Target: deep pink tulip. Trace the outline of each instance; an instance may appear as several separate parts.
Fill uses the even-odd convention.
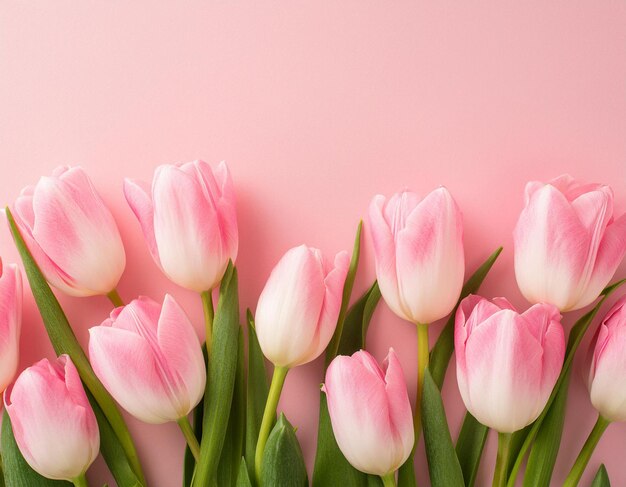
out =
[[[543,409],[561,371],[565,350],[564,332],[560,322],[561,317],[557,308],[548,304],[536,304],[523,313],[519,314],[505,298],[496,298],[492,301],[475,295],[470,295],[462,301],[456,313],[455,334],[455,346],[458,383],[462,398],[468,411],[482,423],[500,432],[509,433],[521,429],[535,420]]]
[[[8,385],[13,379],[17,370],[19,354],[19,343],[21,327],[22,305],[22,284],[20,271],[16,265],[12,264],[3,266],[0,258],[0,393],[4,391]]]
[[[41,360],[21,373],[14,384],[6,390],[4,397],[5,406],[10,417],[16,442],[24,458],[33,469],[40,474],[51,479],[72,480],[82,476],[97,456],[99,451],[100,439],[97,421],[83,388],[78,372],[68,355],[62,355],[55,361]]]
[[[212,290],[223,277],[230,258],[235,261],[238,250],[238,232],[233,184],[226,164],[222,162],[215,169],[202,160],[183,164],[159,166],[155,172],[151,189],[143,183],[126,179],[124,188],[126,199],[140,223],[150,251],[156,263],[171,280],[182,287],[199,292]]]
[[[369,209],[369,225],[373,243],[376,263],[376,273],[382,296],[394,313],[406,320],[416,323],[427,324],[442,318],[451,312],[457,301],[463,284],[464,264],[462,214],[447,188],[440,187],[421,199],[414,193],[406,191],[395,194],[387,200],[383,195],[374,196]]]
[[[589,377],[589,385],[591,402],[604,418],[610,421],[626,421],[626,296],[624,296],[609,310],[598,331],[596,339],[592,346],[592,359]]]
[[[109,318],[100,325],[90,329],[89,352],[93,369],[105,387],[123,408],[142,421],[155,424],[176,421],[185,416],[197,405],[204,393],[206,373],[200,342],[192,325],[184,311],[170,295],[166,295],[162,306],[148,297],[139,297],[126,306],[114,309]]]
[[[119,232],[113,217],[82,168],[58,167],[50,177],[42,177],[36,185],[25,188],[15,202],[13,209],[14,218],[30,251],[47,279],[51,284],[67,294],[75,296],[105,295],[115,289],[125,268],[125,252]]]
[[[333,264],[325,261],[319,250],[302,245],[286,252],[272,272],[259,298],[255,318],[256,330],[261,348],[266,357],[277,366],[289,368],[312,361],[324,351],[333,335],[340,309],[343,289],[349,265],[349,255],[344,251],[337,254]]]
[[[593,302],[609,282],[626,253],[626,214],[614,220],[613,192],[610,187],[598,184],[587,184],[576,181],[568,174],[546,183],[534,181],[527,184],[525,192],[525,205],[514,232],[515,262],[515,271],[518,284],[523,295],[532,303],[547,302],[555,305],[562,311],[579,309]]]
[[[323,390],[326,394],[333,431],[339,447],[346,458],[356,469],[371,474],[382,476],[388,475],[398,469],[410,455],[414,442],[414,429],[411,408],[402,369],[394,351],[390,349],[385,365],[385,370],[382,370],[374,358],[365,351],[360,351],[350,356],[338,356],[332,361],[327,370]]]

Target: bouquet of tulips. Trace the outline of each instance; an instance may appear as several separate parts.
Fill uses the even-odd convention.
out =
[[[327,260],[318,249],[303,245],[287,251],[274,268],[258,300],[254,314],[249,310],[241,326],[237,269],[238,234],[234,188],[227,166],[196,162],[158,167],[151,186],[126,179],[124,194],[141,227],[154,262],[171,281],[198,294],[204,308],[205,336],[202,342],[182,307],[169,294],[159,301],[140,296],[125,304],[116,289],[125,267],[125,253],[116,223],[86,173],[80,168],[60,168],[23,192],[5,213],[33,295],[58,358],[39,361],[16,376],[22,307],[21,272],[15,264],[2,268],[0,282],[0,390],[4,391],[1,445],[3,480],[7,486],[87,485],[86,472],[100,452],[119,487],[148,486],[139,457],[119,407],[146,423],[177,422],[188,446],[179,459],[184,463],[183,487],[309,486],[309,478],[293,424],[276,411],[288,371],[324,355],[325,369],[320,395],[318,442],[311,485],[321,487],[416,486],[415,468],[427,468],[432,486],[473,486],[489,429],[497,431],[499,445],[492,485],[513,487],[523,474],[524,486],[549,486],[562,432],[573,358],[590,326],[597,328],[592,346],[588,377],[591,400],[600,415],[563,485],[577,486],[594,448],[610,422],[626,420],[626,296],[622,296],[596,327],[595,319],[605,301],[625,280],[609,284],[626,252],[626,215],[614,219],[612,190],[606,185],[580,183],[565,175],[547,183],[531,182],[526,186],[525,204],[514,231],[515,276],[531,307],[519,312],[503,297],[488,299],[475,294],[502,250],[498,249],[465,281],[462,214],[448,190],[441,186],[422,198],[409,191],[372,198],[365,227],[373,243],[377,279],[363,296],[350,300],[360,255],[361,223],[351,255],[344,250]],[[393,312],[417,328],[417,395],[411,402],[400,362],[392,347],[382,366],[366,350],[367,327],[381,297]],[[50,286],[71,296],[107,295],[114,307],[108,319],[89,330],[88,350],[82,349]],[[458,387],[467,412],[456,441],[452,440],[440,392],[452,354],[456,355]],[[449,316],[432,350],[429,346],[429,324]],[[591,307],[573,326],[562,324],[562,312]],[[609,486],[607,471],[600,467],[593,485]],[[415,445],[424,437],[426,460],[415,454]],[[274,365],[269,384],[264,357]]]

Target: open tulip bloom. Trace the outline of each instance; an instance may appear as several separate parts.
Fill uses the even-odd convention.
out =
[[[118,487],[148,487],[136,449],[118,405],[139,420],[153,425],[177,422],[186,440],[184,483],[185,487],[304,487],[309,481],[295,427],[277,409],[288,371],[326,355],[313,485],[321,487],[370,483],[369,475],[380,476],[385,487],[414,485],[416,445],[423,432],[428,469],[433,487],[473,486],[488,428],[498,432],[498,452],[492,486],[514,487],[521,467],[525,469],[524,485],[551,485],[573,356],[603,303],[626,279],[606,287],[626,253],[626,216],[614,215],[614,192],[606,185],[581,183],[568,176],[526,184],[526,201],[514,231],[514,273],[521,292],[531,305],[519,312],[504,298],[486,299],[475,294],[503,248],[493,253],[463,285],[465,270],[462,212],[448,190],[442,186],[421,197],[409,190],[371,199],[366,227],[371,237],[377,282],[349,307],[360,255],[361,224],[351,258],[345,250],[328,259],[317,249],[303,244],[284,253],[271,272],[258,299],[254,316],[249,310],[247,344],[242,343],[238,273],[234,266],[239,247],[234,186],[226,163],[211,165],[201,161],[158,166],[150,184],[126,179],[122,192],[141,228],[149,252],[159,269],[174,283],[201,296],[205,322],[206,354],[189,316],[169,293],[160,303],[141,295],[124,306],[116,289],[127,262],[118,226],[83,169],[63,167],[24,190],[5,214],[51,342],[60,355],[56,360],[40,360],[17,376],[22,308],[22,277],[16,265],[0,265],[0,392],[4,391],[5,418],[0,443],[0,486],[41,487],[43,476],[87,487],[86,473],[101,448]],[[599,418],[564,484],[576,487],[598,441],[610,422],[626,420],[626,295],[604,317],[593,341],[588,387]],[[412,410],[399,357],[391,346],[382,367],[365,349],[367,327],[381,296],[394,314],[418,328],[416,404]],[[71,296],[107,295],[115,307],[101,324],[89,329],[88,359],[48,283]],[[467,413],[456,447],[451,437],[441,395],[446,369],[455,351],[457,384]],[[599,302],[572,327],[563,328],[561,313],[590,305]],[[449,315],[448,323],[430,354],[429,325]],[[264,357],[273,364],[272,381],[268,388]],[[219,300],[214,311],[212,292],[219,288]],[[555,441],[534,441],[541,434]]]

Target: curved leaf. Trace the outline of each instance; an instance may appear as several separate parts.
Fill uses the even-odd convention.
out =
[[[293,427],[282,413],[269,436],[264,451],[261,478],[261,487],[304,487],[308,486],[307,472],[300,446]]]
[[[590,487],[611,487],[611,486],[608,474],[604,464],[601,464],[595,477]]]

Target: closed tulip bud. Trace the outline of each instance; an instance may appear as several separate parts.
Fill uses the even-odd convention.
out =
[[[563,363],[565,348],[564,334],[558,309],[550,304],[536,304],[523,313],[519,314],[505,298],[496,298],[492,302],[479,296],[471,295],[462,301],[456,313],[455,330],[455,344],[458,386],[467,410],[482,423],[502,433],[510,433],[521,429],[534,421],[544,408],[559,375]]]
[[[357,352],[351,356],[338,356],[332,361],[327,370],[323,390],[326,394],[328,409],[334,434],[340,449],[352,466],[363,472],[384,477],[398,469],[408,459],[414,444],[414,430],[412,414],[402,369],[393,349],[390,349],[384,371],[370,354],[364,351]]]
[[[534,181],[527,184],[525,194],[525,206],[520,216],[514,232],[515,270],[517,281],[522,294],[532,303],[547,302],[555,305],[562,311],[579,309],[593,302],[609,282],[626,253],[626,214],[614,220],[613,193],[609,186],[577,182],[566,174],[545,184]]]
[[[187,415],[198,403],[203,396],[206,379],[206,372],[200,343],[192,324],[183,310],[171,296],[166,295],[162,306],[149,298],[140,297],[124,307],[116,308],[102,325],[90,328],[89,353],[94,371],[105,387],[123,408],[142,421],[156,424],[179,420]]]
[[[21,326],[22,304],[22,285],[20,272],[16,265],[3,266],[0,259],[0,393],[4,391],[8,385],[13,379],[17,370],[19,353],[19,342]]]
[[[182,287],[199,292],[211,290],[219,283],[225,273],[229,260],[235,261],[238,250],[238,233],[233,185],[227,165],[223,162],[214,168],[202,160],[176,165],[162,165],[156,169],[151,189],[141,182],[126,179],[124,189],[127,201],[140,223],[150,251],[156,263],[171,280]]]
[[[406,191],[395,194],[387,200],[383,195],[374,196],[369,209],[369,223],[376,263],[376,273],[380,290],[387,304],[396,315],[411,322],[426,324],[442,318],[451,312],[457,301],[463,284],[464,264],[462,215],[453,198],[446,188],[440,187],[421,199],[414,193]]]
[[[13,212],[16,223],[30,251],[48,282],[67,294],[77,296],[105,295],[115,289],[125,268],[125,252],[119,232],[113,217],[82,168],[58,167],[50,177],[42,177],[36,186],[25,188],[15,202]]]
[[[589,387],[592,404],[607,421],[626,421],[626,296],[622,296],[607,314],[599,328],[595,342],[592,346],[592,358],[589,376]]]
[[[67,355],[62,355],[55,361],[41,360],[21,373],[13,385],[6,390],[4,397],[5,406],[11,421],[16,442],[24,458],[35,471],[48,478],[62,480],[74,480],[82,476],[98,455],[100,442],[98,425],[75,366]]]
[[[277,366],[291,368],[314,360],[325,350],[334,332],[341,304],[343,289],[349,265],[349,258],[347,252],[343,251],[337,254],[333,264],[326,262],[319,250],[302,245],[288,251],[274,268],[259,298],[256,313],[256,330],[261,348],[265,356]]]

